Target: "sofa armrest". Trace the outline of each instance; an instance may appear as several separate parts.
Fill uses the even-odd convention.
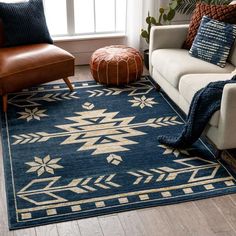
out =
[[[220,133],[218,148],[222,149],[235,147],[236,143],[236,84],[226,84],[223,91],[222,99],[221,104],[220,114],[219,127],[218,125],[219,131],[219,135]]]
[[[171,25],[157,26],[153,26],[151,29],[150,37],[149,52],[149,63],[150,72],[152,71],[151,60],[151,56],[153,51],[157,49],[168,48],[181,48],[186,38],[188,30],[189,25],[188,24],[186,25]]]

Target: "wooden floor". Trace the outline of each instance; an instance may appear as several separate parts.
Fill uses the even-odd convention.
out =
[[[141,235],[152,236],[164,236],[168,235],[174,236],[197,235],[201,236],[216,235],[221,236],[236,235],[236,194],[204,200],[160,207],[156,207],[133,211],[92,218],[72,221],[27,229],[12,231],[8,231],[4,177],[2,157],[0,163],[0,236],[68,236],[121,236],[125,235],[130,236],[137,236]],[[87,66],[76,67],[76,76],[72,78],[75,81],[87,80],[92,79]]]

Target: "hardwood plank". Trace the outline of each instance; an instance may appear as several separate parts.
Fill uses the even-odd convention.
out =
[[[29,228],[25,229],[22,229],[13,231],[14,235],[15,236],[36,236],[36,233],[35,228]]]
[[[203,214],[208,224],[214,233],[218,235],[235,235],[235,232],[231,225],[228,223],[224,217],[223,213],[217,208],[212,199],[206,199],[208,200],[203,200],[194,202],[194,203]]]
[[[81,234],[81,236],[103,236],[102,230],[99,223],[98,218],[94,217],[95,218],[91,218],[79,220],[76,222],[78,223]]]
[[[100,225],[102,229],[103,233],[104,236],[121,236],[125,235],[125,234],[120,221],[117,215],[112,215],[108,216],[98,217]]]
[[[76,66],[75,69],[75,76],[73,77],[69,77],[74,79],[72,80],[74,81],[85,81],[94,80],[90,71],[89,66]]]
[[[236,203],[236,194],[233,194],[229,195],[229,196],[234,203],[235,205]]]
[[[3,190],[3,187],[1,187],[0,192],[0,235],[8,236],[12,236],[13,234],[13,232],[10,232],[8,226],[7,214],[6,205],[6,199],[4,195],[5,195],[5,190]],[[0,181],[0,185],[2,186],[6,186],[2,183],[1,183],[2,181]],[[2,175],[0,178],[2,179]],[[2,171],[1,169],[0,171]]]
[[[137,213],[137,211],[130,211],[126,212],[120,213],[118,215],[119,218],[126,235],[139,236],[148,235],[143,224],[143,223],[139,217]]]
[[[8,226],[8,219],[7,215],[6,198],[5,185],[4,176],[4,170],[2,152],[2,143],[0,139],[0,159],[0,235],[8,236],[12,236],[13,234],[13,232],[10,232]]]
[[[167,216],[166,220],[168,221],[171,228],[174,233],[175,231],[175,235],[181,236],[183,235],[210,236],[215,234],[213,232],[206,222],[204,218],[204,216],[201,212],[193,203],[194,202],[186,202],[188,203],[174,205],[170,205],[163,208],[162,208],[165,212]]]
[[[231,235],[235,236],[235,232],[234,234],[232,234],[229,232],[218,232],[213,235],[218,236],[231,236]]]
[[[59,236],[56,224],[51,224],[49,225],[48,225],[36,227],[36,235],[39,236]]]
[[[220,211],[224,216],[224,217],[234,230],[236,235],[236,204],[232,201],[231,197],[227,196],[221,196],[223,197],[218,197],[213,199],[213,201],[216,205]]]
[[[139,210],[137,212],[145,228],[148,235],[151,236],[161,235],[164,236],[175,235],[175,232],[172,231],[170,226],[167,220],[165,219],[166,217],[165,213],[162,211],[163,207],[158,207],[154,208],[150,208],[141,210]]]
[[[190,231],[188,229],[182,221],[182,219],[177,215],[173,212],[171,215],[171,209],[168,209],[168,206],[163,206],[165,207],[157,207],[155,208],[157,216],[157,218],[161,219],[161,221],[165,222],[165,224],[164,222],[165,228],[161,230],[163,230],[165,234],[163,235],[170,236],[174,235],[179,236],[186,235],[190,235]],[[176,206],[172,204],[171,208]],[[177,219],[174,218],[177,217]],[[175,212],[177,211],[176,209]],[[161,223],[163,222],[159,222]]]
[[[77,221],[69,221],[67,222],[59,223],[57,224],[57,228],[59,236],[78,236],[82,235],[80,233],[79,227],[77,223]]]

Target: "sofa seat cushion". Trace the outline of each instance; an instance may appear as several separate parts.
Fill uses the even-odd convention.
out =
[[[188,50],[182,49],[158,49],[153,52],[151,57],[151,61],[152,65],[170,84],[176,88],[178,88],[180,78],[184,75],[190,74],[213,73],[228,73],[232,72],[235,68],[232,64],[226,62],[226,66],[223,68],[205,61],[190,56]]]
[[[232,78],[232,74],[228,73],[223,73],[225,74],[191,74],[183,76],[180,80],[179,85],[179,91],[180,93],[186,101],[190,104],[192,100],[192,99],[196,92],[206,86],[211,82],[219,81],[228,80]],[[213,126],[217,127],[218,126],[219,118],[219,111],[212,116],[212,117],[209,123]]]

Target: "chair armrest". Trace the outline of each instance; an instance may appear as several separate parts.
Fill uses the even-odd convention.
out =
[[[219,127],[219,133],[221,137],[219,137],[219,148],[223,147],[228,149],[229,148],[236,147],[236,95],[236,84],[226,84],[224,88],[222,97],[220,113],[220,117],[219,124],[218,129]]]
[[[188,24],[186,25],[171,25],[157,26],[153,26],[151,29],[150,37],[149,52],[149,64],[150,72],[152,71],[151,60],[151,56],[153,51],[157,49],[172,48],[181,48],[186,38],[188,30],[189,25]]]

